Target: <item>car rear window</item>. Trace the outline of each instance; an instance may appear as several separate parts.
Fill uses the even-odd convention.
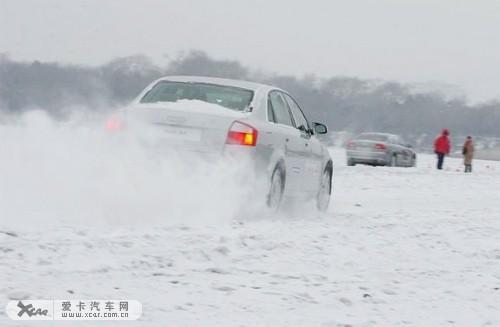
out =
[[[357,139],[366,140],[383,142],[387,142],[389,138],[389,136],[388,135],[378,134],[363,133],[358,136]]]
[[[228,86],[204,83],[179,82],[165,81],[160,81],[150,90],[144,95],[140,101],[142,103],[171,102],[175,102],[179,100],[199,100],[210,103],[215,104],[234,110],[243,111],[249,107],[253,97],[253,91],[246,89]]]

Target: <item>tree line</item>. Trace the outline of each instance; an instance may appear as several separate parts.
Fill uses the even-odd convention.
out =
[[[132,99],[151,81],[164,75],[199,75],[250,80],[275,85],[288,91],[295,96],[311,120],[324,122],[333,131],[345,131],[352,133],[367,131],[380,131],[400,134],[409,141],[425,149],[441,128],[448,127],[456,138],[471,134],[485,138],[500,138],[500,102],[496,101],[472,105],[463,98],[450,99],[438,92],[416,92],[408,85],[390,81],[368,80],[350,77],[319,78],[313,75],[298,77],[252,71],[237,61],[215,59],[200,51],[191,51],[174,59],[165,67],[160,67],[145,56],[141,55],[119,58],[99,66],[64,65],[59,63],[31,62],[22,62],[11,59],[5,55],[0,55],[0,111],[21,112],[35,108],[45,110],[56,117],[64,118],[69,110],[106,110],[125,104]]]

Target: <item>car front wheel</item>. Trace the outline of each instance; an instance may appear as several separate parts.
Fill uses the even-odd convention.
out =
[[[330,199],[331,195],[332,183],[332,174],[331,170],[326,169],[328,170],[325,170],[322,176],[319,190],[317,196],[317,209],[321,212],[326,212],[329,206]]]

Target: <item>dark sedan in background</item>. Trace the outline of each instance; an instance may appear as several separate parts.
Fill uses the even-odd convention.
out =
[[[412,167],[416,166],[416,154],[409,144],[404,141],[400,136],[386,133],[362,133],[355,138],[349,141],[346,146],[347,162],[347,166],[353,166],[357,164],[363,164],[387,166],[398,167]]]

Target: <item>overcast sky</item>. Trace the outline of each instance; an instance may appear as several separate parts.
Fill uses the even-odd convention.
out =
[[[182,50],[199,49],[219,59],[235,59],[252,68],[272,72],[300,75],[311,72],[324,77],[338,75],[396,80],[406,82],[438,82],[459,85],[474,102],[500,96],[500,0],[344,0],[296,0],[257,0],[249,1],[227,0],[128,0],[30,0],[0,0],[0,53],[7,53],[12,59],[54,61],[94,65],[104,63],[116,57],[142,53],[161,63],[166,53],[172,58]]]

